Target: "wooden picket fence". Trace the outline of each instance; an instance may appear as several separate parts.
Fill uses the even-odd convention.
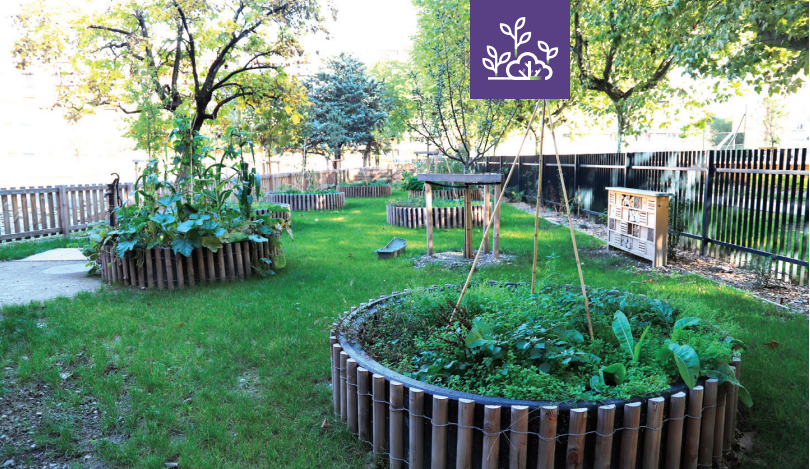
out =
[[[394,205],[386,205],[386,209],[387,223],[390,225],[411,228],[418,228],[425,227],[428,219],[427,207],[402,207]],[[464,228],[464,221],[465,215],[463,206],[456,207],[432,207],[433,219],[433,227],[438,229],[459,228]],[[472,214],[473,226],[482,227],[484,223],[485,215],[485,207],[482,205],[472,205]]]
[[[66,236],[73,232],[84,230],[91,223],[107,218],[106,210],[107,204],[104,195],[107,184],[88,184],[86,185],[67,185],[11,188],[7,189],[0,189],[0,241],[8,241],[60,234]],[[122,200],[126,200],[133,188],[133,184],[120,184],[119,195]]]
[[[107,219],[107,203],[104,197],[106,188],[106,184],[65,185],[11,188],[0,188],[0,242],[12,241],[56,235],[67,236],[75,232],[85,230],[90,223]],[[395,169],[363,168],[314,171],[303,173],[286,173],[262,175],[261,179],[262,189],[267,193],[287,185],[300,190],[305,190],[314,185],[319,187],[342,182],[371,181],[382,179],[390,181],[401,180],[403,166]],[[118,188],[121,201],[127,201],[134,188],[134,183],[121,183]]]
[[[349,198],[358,197],[371,198],[391,196],[392,194],[392,189],[391,185],[361,186],[342,186],[338,185],[337,189],[345,194]]]

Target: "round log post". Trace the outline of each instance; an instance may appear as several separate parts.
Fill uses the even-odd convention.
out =
[[[486,405],[484,409],[484,422],[483,433],[484,431],[482,458],[482,469],[498,469],[499,465],[500,434],[501,430],[501,407],[493,405]]]
[[[446,396],[433,396],[432,410],[431,454],[431,469],[446,469],[447,451],[448,400]]]
[[[424,393],[421,389],[409,388],[409,469],[423,469],[424,464]]]
[[[641,408],[641,402],[632,402],[624,405],[624,416],[623,425],[624,429],[621,438],[621,449],[619,469],[635,469],[636,464]]]
[[[665,463],[665,469],[679,469],[680,465],[683,433],[684,421],[684,416],[686,401],[686,394],[682,392],[671,395],[670,404],[668,428],[668,434],[666,446]]]
[[[662,396],[648,399],[647,404],[646,432],[645,430],[643,461],[642,469],[658,469],[659,465],[659,457],[665,400]]]
[[[582,469],[584,465],[584,455],[587,418],[587,408],[579,408],[577,409],[571,409],[569,415],[569,427],[568,444],[566,456],[566,469]]]
[[[509,469],[526,469],[527,465],[527,458],[528,406],[516,405],[511,407],[511,415],[510,428],[511,434],[509,440],[510,445],[509,456]]]
[[[594,459],[594,469],[610,469],[613,441],[615,410],[615,405],[610,405],[600,406],[598,409]]]
[[[544,406],[540,408],[540,429],[538,447],[538,456],[537,469],[554,469],[557,429],[557,422],[558,410],[557,406]]]

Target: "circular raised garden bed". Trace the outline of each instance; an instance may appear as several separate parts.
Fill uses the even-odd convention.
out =
[[[170,248],[137,249],[126,252],[123,258],[118,256],[113,245],[103,246],[98,259],[102,279],[109,283],[122,282],[127,286],[146,288],[171,289],[181,289],[205,282],[227,281],[239,278],[249,278],[262,264],[260,259],[264,258],[271,259],[273,266],[278,252],[270,241],[258,243],[251,240],[233,243],[226,243],[215,252],[203,247],[196,247],[188,257],[176,253]]]
[[[341,334],[337,329],[330,338],[334,411],[355,435],[372,445],[374,453],[388,455],[391,467],[404,468],[501,468],[680,468],[709,467],[731,449],[735,427],[737,388],[727,382],[719,387],[716,379],[700,380],[692,390],[679,383],[659,395],[598,402],[568,402],[526,401],[476,395],[427,384],[395,372],[372,359],[359,344]],[[370,300],[346,313],[342,321],[361,323],[377,314],[377,308],[409,292],[405,291]],[[734,358],[735,372],[739,377],[740,361]]]
[[[337,188],[340,192],[344,193],[346,197],[383,197],[392,195],[392,189],[390,185],[355,186],[342,186],[338,185]]]
[[[345,194],[341,192],[336,193],[316,194],[297,194],[269,193],[266,201],[278,204],[288,204],[293,211],[328,210],[341,209],[345,207]]]
[[[254,209],[253,212],[257,215],[269,215],[273,218],[279,218],[289,222],[291,219],[291,212],[287,211],[275,212],[268,209]],[[276,204],[284,208],[290,209],[290,204]]]
[[[452,189],[450,190],[433,190],[432,194],[434,198],[449,199],[461,199],[464,195],[464,189]],[[471,189],[471,200],[475,201],[479,201],[483,200],[483,191],[480,189]],[[409,190],[409,198],[425,198],[425,191]]]
[[[426,226],[428,212],[426,207],[404,207],[390,204],[386,206],[387,223],[390,225],[412,228],[418,228]],[[464,206],[457,207],[433,207],[433,227],[438,228],[464,228]],[[485,215],[483,205],[472,205],[473,225],[479,227],[483,226]]]

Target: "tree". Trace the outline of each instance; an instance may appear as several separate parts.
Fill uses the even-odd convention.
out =
[[[459,162],[466,173],[488,152],[493,149],[514,126],[520,105],[517,100],[470,99],[469,47],[470,4],[467,0],[414,0],[417,10],[417,30],[412,54],[414,69],[411,75],[415,116],[408,123],[409,129],[427,143],[433,146],[447,158]]]
[[[392,104],[382,84],[369,75],[364,64],[351,55],[342,54],[338,56],[327,59],[323,69],[305,83],[311,105],[309,109],[309,119],[306,135],[310,151],[332,157],[339,161],[346,150],[362,147],[364,152],[364,164],[368,164],[368,158],[376,143],[374,131],[386,123]]]
[[[784,102],[777,96],[769,96],[762,99],[762,111],[763,113],[761,122],[763,135],[767,143],[772,147],[778,146],[781,142],[781,136],[784,131],[784,121],[788,116],[788,112],[786,111]]]
[[[800,88],[808,74],[808,2],[796,0],[739,0],[686,3],[695,9],[699,19],[690,24],[691,34],[677,51],[678,61],[693,76],[711,76],[744,81],[754,86],[757,94],[766,87],[769,93],[791,93]]]
[[[284,61],[300,51],[296,36],[320,29],[321,11],[317,0],[115,0],[103,11],[87,12],[64,7],[51,8],[52,2],[37,0],[24,8],[15,21],[24,34],[16,41],[12,52],[18,68],[23,69],[34,64],[51,64],[64,58],[68,59],[67,73],[74,84],[59,86],[56,106],[64,108],[68,118],[75,120],[101,106],[116,107],[129,114],[142,112],[140,102],[125,90],[136,89],[134,82],[146,76],[149,80],[147,91],[168,112],[184,111],[192,116],[191,130],[198,132],[205,122],[216,119],[225,106],[239,100],[275,100],[284,95],[288,81],[283,71]]]
[[[576,66],[571,68],[583,89],[602,93],[603,99],[592,99],[581,104],[584,110],[597,115],[614,114],[617,120],[619,153],[625,136],[640,133],[640,128],[651,123],[652,111],[660,107],[659,102],[679,91],[670,86],[667,76],[675,63],[675,52],[685,41],[691,32],[691,25],[698,20],[691,2],[662,3],[654,0],[631,1],[627,0],[579,0],[571,3],[572,21],[572,56]]]

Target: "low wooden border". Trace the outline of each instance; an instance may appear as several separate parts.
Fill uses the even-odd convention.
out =
[[[346,197],[384,197],[392,195],[392,189],[390,185],[374,186],[342,186],[338,185],[337,188],[340,192],[344,193]]]
[[[277,250],[268,242],[243,241],[235,243],[227,243],[215,252],[203,247],[195,248],[188,257],[177,254],[170,248],[154,248],[146,250],[140,249],[127,252],[123,258],[118,256],[113,246],[104,246],[99,256],[99,262],[102,279],[110,284],[120,282],[127,286],[144,288],[173,289],[181,289],[198,284],[232,280],[251,277],[262,258],[276,259]]]
[[[270,202],[280,204],[289,204],[292,211],[328,210],[341,209],[345,207],[345,194],[341,192],[336,193],[322,194],[289,194],[269,193],[266,199]]]
[[[392,205],[386,205],[387,224],[391,225],[412,228],[419,228],[426,226],[427,216],[427,207],[403,207]],[[456,207],[433,207],[433,227],[437,229],[460,228],[464,228],[464,206]],[[479,227],[483,226],[485,216],[483,205],[472,206],[473,221],[473,225]]]
[[[453,200],[462,198],[464,194],[464,189],[452,189],[450,190],[433,190],[432,193],[434,198],[449,199]],[[483,193],[481,189],[471,189],[471,200],[475,201],[479,201],[483,200]],[[425,198],[425,191],[420,191],[408,190],[409,198]]]
[[[335,330],[330,338],[334,412],[353,434],[369,444],[375,453],[388,456],[392,468],[476,468],[545,469],[619,468],[670,469],[710,467],[730,451],[736,426],[737,388],[727,383],[720,387],[715,379],[702,380],[691,390],[681,383],[658,396],[599,402],[565,403],[503,399],[464,393],[423,383],[394,372],[371,359],[359,346]],[[374,314],[377,306],[405,293],[394,292],[347,311],[343,320],[353,321],[361,316]],[[738,378],[741,362],[736,357],[732,365]]]
[[[274,212],[267,209],[255,209],[254,212],[257,215],[265,215],[269,214],[273,218],[278,218],[282,219],[286,221],[291,221],[291,211],[281,212]],[[290,209],[289,204],[276,204],[278,205]]]

